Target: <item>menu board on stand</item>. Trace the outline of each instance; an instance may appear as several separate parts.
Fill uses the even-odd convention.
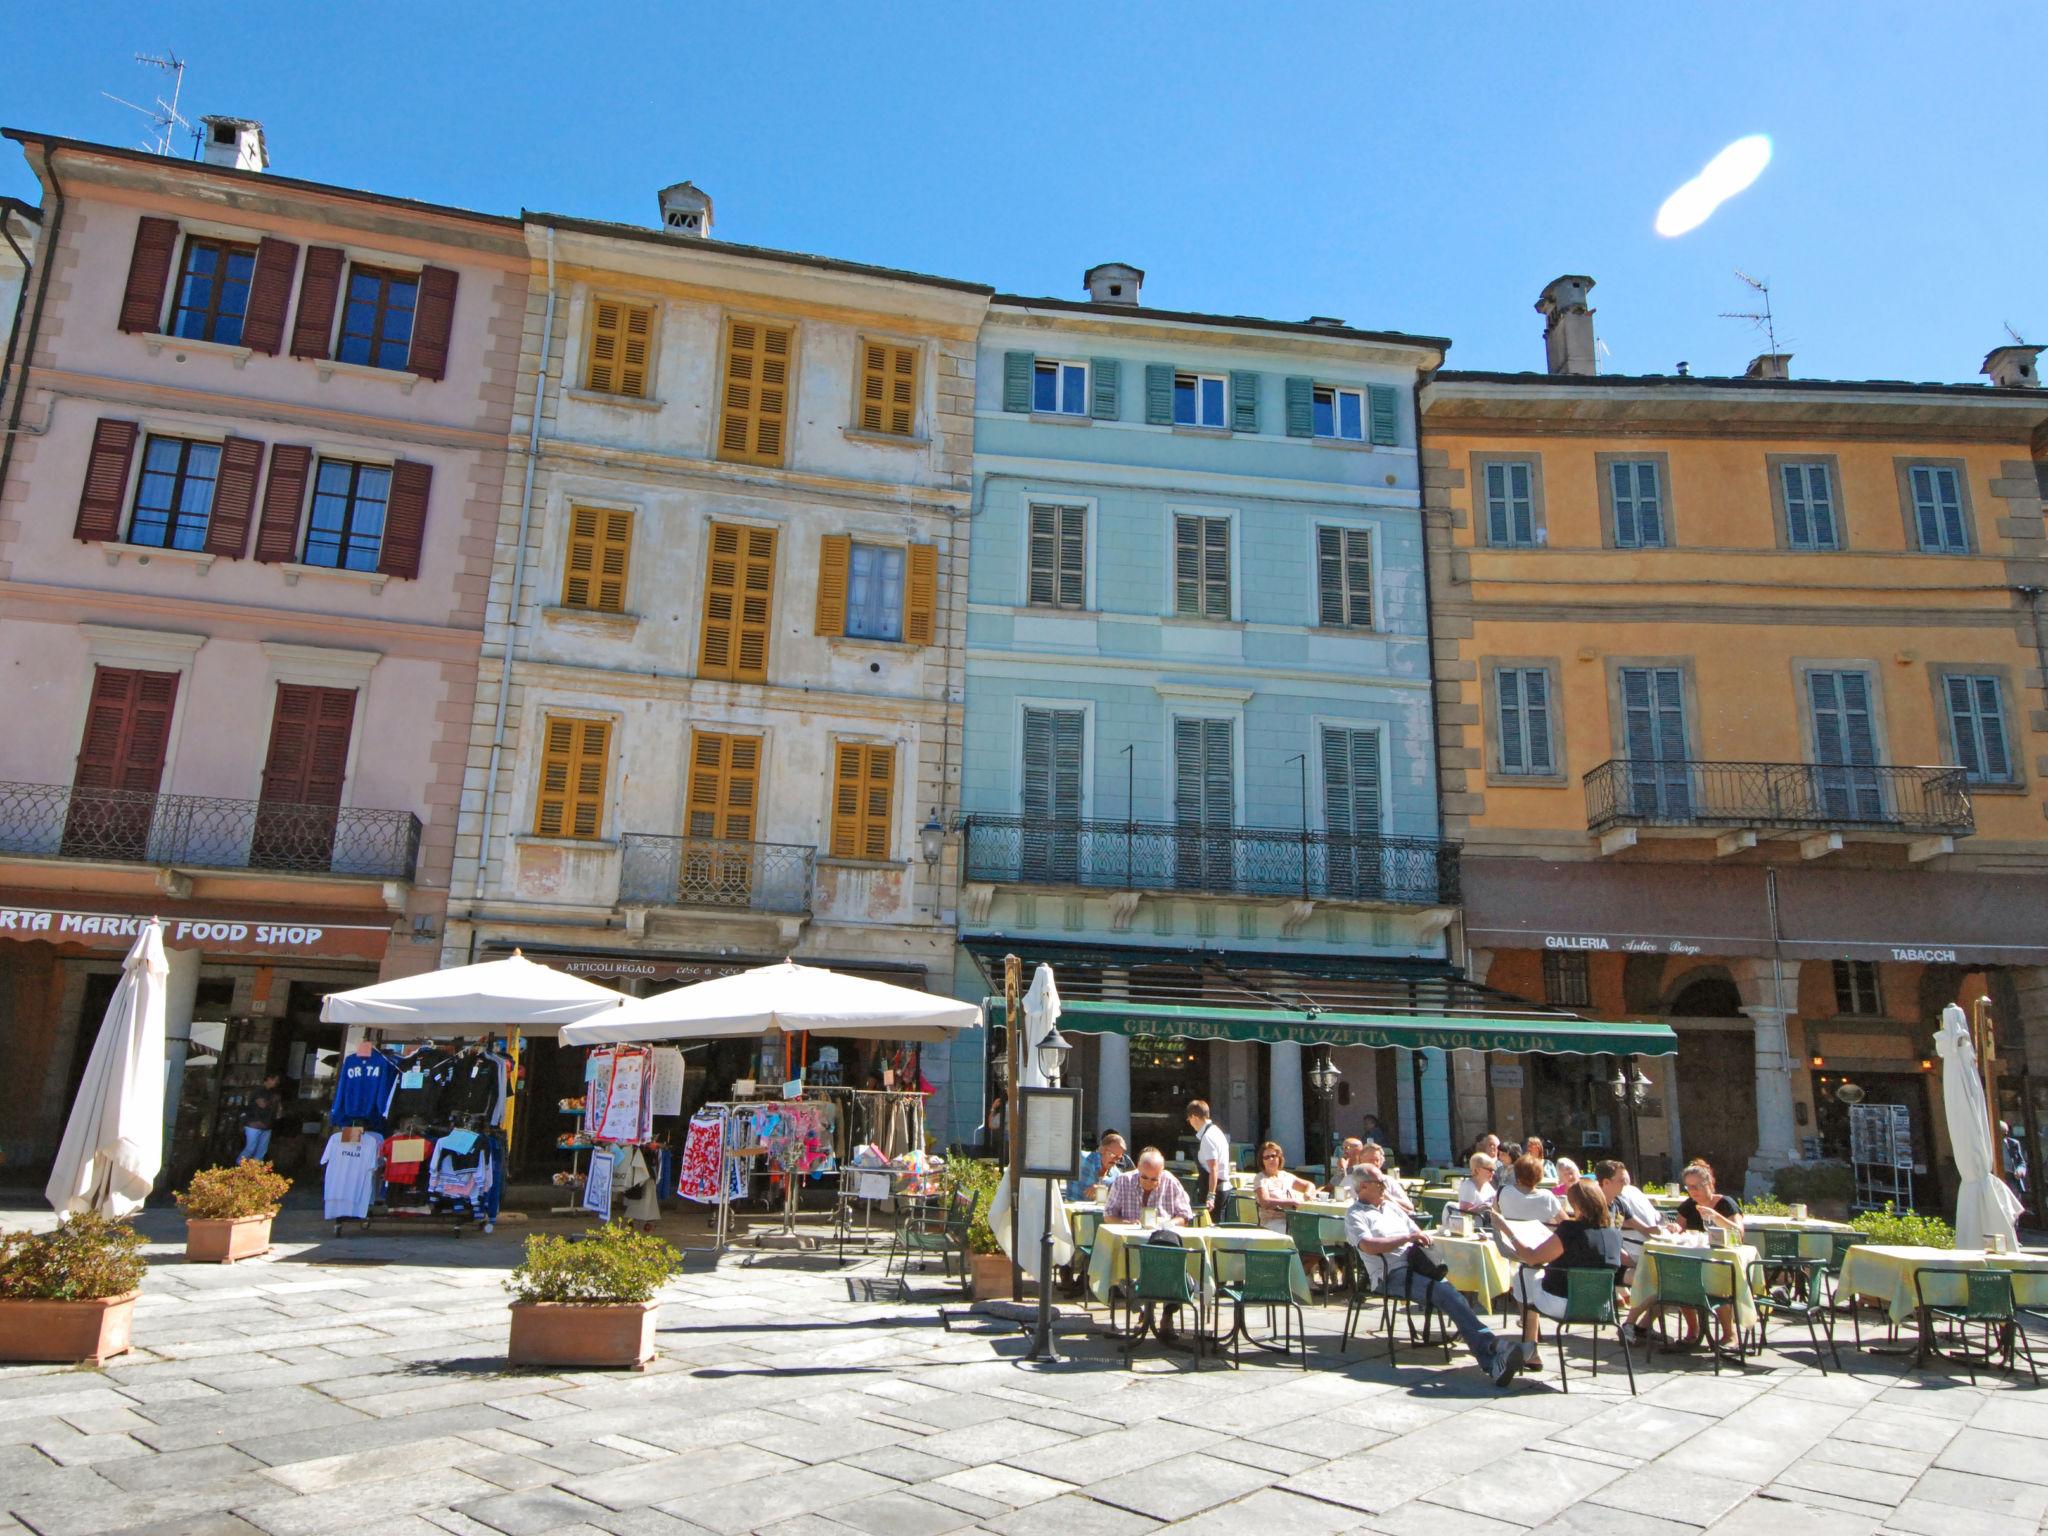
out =
[[[1855,1183],[1854,1210],[1878,1209],[1889,1201],[1901,1210],[1913,1207],[1914,1156],[1910,1113],[1906,1105],[1860,1103],[1849,1106],[1850,1154]]]

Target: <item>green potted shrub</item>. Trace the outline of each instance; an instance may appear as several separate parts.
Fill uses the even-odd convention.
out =
[[[64,1219],[52,1232],[0,1232],[0,1361],[97,1364],[131,1349],[133,1312],[147,1265],[140,1252],[146,1240],[127,1223],[83,1213]]]
[[[630,1221],[615,1221],[575,1237],[541,1234],[528,1236],[524,1261],[504,1282],[513,1295],[508,1358],[515,1365],[642,1368],[653,1357],[658,1290],[683,1269],[683,1255],[668,1241],[640,1231]]]
[[[247,1160],[230,1167],[209,1168],[195,1173],[187,1189],[174,1197],[187,1219],[187,1262],[228,1264],[269,1251],[272,1223],[292,1182],[264,1161]]]
[[[1881,1209],[1865,1211],[1851,1219],[1850,1225],[1865,1234],[1869,1242],[1876,1245],[1953,1249],[1956,1240],[1953,1228],[1939,1217],[1921,1214],[1909,1208],[1900,1212],[1892,1201],[1886,1201]]]
[[[967,1232],[967,1281],[972,1297],[977,1300],[1009,1296],[1011,1287],[1011,1265],[1009,1257],[1002,1252],[988,1219],[991,1200],[1005,1174],[1001,1165],[991,1160],[957,1157],[947,1163],[945,1185],[948,1206],[962,1190],[972,1190],[976,1201]]]

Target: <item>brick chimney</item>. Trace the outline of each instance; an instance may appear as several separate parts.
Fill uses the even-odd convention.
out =
[[[1084,283],[1092,303],[1109,306],[1136,307],[1140,305],[1140,296],[1145,274],[1143,270],[1124,263],[1110,262],[1091,267],[1084,275]]]
[[[1594,375],[1598,372],[1592,309],[1587,301],[1595,280],[1584,275],[1566,275],[1554,280],[1544,288],[1534,308],[1547,317],[1544,336],[1548,372],[1553,375]]]
[[[1787,380],[1790,376],[1789,365],[1793,354],[1779,353],[1758,354],[1747,366],[1744,377],[1753,380]]]
[[[1990,377],[1994,386],[2008,388],[2039,388],[2041,384],[2037,359],[2045,348],[2036,345],[2014,344],[1999,347],[1988,353],[1980,371]]]

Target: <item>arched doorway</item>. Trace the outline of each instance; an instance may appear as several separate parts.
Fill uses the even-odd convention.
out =
[[[1664,1012],[1678,1034],[1678,1093],[1682,1142],[1686,1159],[1703,1158],[1714,1167],[1721,1187],[1740,1190],[1744,1171],[1757,1146],[1753,1032],[1751,1023],[1741,1012],[1741,997],[1733,977],[1720,965],[1706,965],[1687,972],[1674,980]]]

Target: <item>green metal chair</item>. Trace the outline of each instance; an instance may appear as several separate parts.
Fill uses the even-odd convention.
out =
[[[1222,1225],[1256,1227],[1261,1225],[1256,1197],[1248,1191],[1234,1191],[1225,1193],[1225,1213]]]
[[[1946,1270],[1928,1268],[1914,1272],[1916,1304],[1931,1329],[1948,1324],[1961,1348],[1952,1355],[1935,1348],[1932,1353],[1964,1363],[1974,1387],[1977,1365],[1997,1363],[2009,1371],[2016,1369],[2017,1358],[2025,1358],[2032,1384],[2039,1385],[2038,1372],[2015,1305],[2011,1273],[2001,1269]],[[1925,1286],[1929,1276],[1951,1277],[1959,1275],[1965,1283],[1965,1294],[1961,1303],[1930,1299]],[[1972,1328],[1982,1330],[1982,1353],[1970,1349]]]
[[[1074,1247],[1073,1269],[1084,1295],[1086,1291],[1087,1277],[1091,1265],[1096,1234],[1104,1217],[1100,1211],[1068,1211]]]
[[[1296,1254],[1275,1250],[1241,1252],[1242,1279],[1217,1285],[1218,1299],[1231,1301],[1234,1311],[1231,1335],[1233,1368],[1241,1368],[1241,1345],[1247,1334],[1244,1317],[1248,1306],[1265,1306],[1269,1338],[1277,1323],[1280,1329],[1280,1354],[1290,1353],[1298,1332],[1301,1369],[1308,1369],[1306,1324],[1304,1312],[1292,1293],[1292,1275]],[[1271,1349],[1271,1345],[1254,1339],[1255,1347]]]
[[[1711,1294],[1708,1282],[1708,1271],[1716,1266],[1706,1258],[1661,1252],[1656,1257],[1657,1283],[1656,1311],[1659,1330],[1665,1334],[1666,1345],[1670,1348],[1670,1337],[1664,1326],[1666,1311],[1674,1306],[1695,1309],[1702,1318],[1702,1339],[1712,1355],[1715,1374],[1719,1374],[1722,1362],[1729,1352],[1719,1341],[1713,1314],[1717,1306],[1730,1304],[1731,1297]],[[1731,1358],[1740,1366],[1742,1362],[1739,1354]]]
[[[1831,1249],[1827,1260],[1814,1276],[1814,1283],[1824,1289],[1824,1296],[1817,1298],[1838,1318],[1843,1309],[1839,1288],[1840,1273],[1847,1256],[1854,1247],[1869,1241],[1868,1234],[1858,1231],[1830,1233]],[[1853,1293],[1848,1298],[1847,1307],[1857,1348],[1862,1349],[1861,1315],[1866,1305],[1865,1298]],[[1897,1339],[1897,1328],[1886,1313],[1886,1331],[1888,1339]]]
[[[1841,1362],[1834,1335],[1834,1313],[1819,1297],[1818,1270],[1824,1261],[1803,1259],[1795,1252],[1788,1268],[1781,1262],[1776,1269],[1770,1256],[1749,1265],[1749,1280],[1758,1313],[1755,1350],[1760,1354],[1767,1346],[1767,1329],[1771,1320],[1781,1317],[1806,1324],[1819,1367],[1825,1375],[1828,1367],[1822,1349],[1822,1334],[1824,1329],[1828,1354],[1832,1354],[1839,1370]],[[1796,1239],[1797,1233],[1774,1234],[1766,1232],[1764,1236],[1791,1236]]]
[[[1417,1224],[1430,1229],[1441,1228],[1445,1211],[1454,1203],[1454,1197],[1443,1195],[1430,1195],[1421,1197],[1417,1206]]]
[[[951,1278],[956,1257],[963,1286],[968,1278],[967,1240],[977,1198],[974,1191],[962,1189],[947,1201],[922,1203],[905,1216],[896,1229],[885,1263],[885,1277],[898,1272],[906,1279],[911,1261],[937,1255],[944,1275]]]
[[[1143,1316],[1142,1308],[1182,1307],[1192,1319],[1191,1335],[1198,1370],[1204,1338],[1199,1288],[1189,1272],[1190,1249],[1177,1245],[1145,1243],[1128,1245],[1125,1250],[1127,1269],[1125,1279],[1111,1290],[1111,1329],[1123,1338],[1126,1366],[1131,1366],[1137,1346],[1147,1332],[1157,1333],[1157,1324]],[[1117,1329],[1116,1310],[1119,1302],[1125,1311],[1125,1328]]]
[[[1321,1275],[1324,1294],[1328,1296],[1332,1277],[1342,1272],[1348,1249],[1342,1241],[1327,1241],[1324,1234],[1327,1218],[1313,1212],[1291,1210],[1286,1213],[1287,1233],[1305,1267],[1314,1266],[1312,1276]]]
[[[1611,1270],[1575,1268],[1565,1271],[1567,1284],[1565,1317],[1557,1322],[1555,1340],[1558,1357],[1560,1386],[1569,1393],[1566,1347],[1567,1332],[1573,1325],[1592,1328],[1591,1375],[1598,1377],[1598,1330],[1603,1327],[1613,1329],[1624,1361],[1632,1397],[1637,1391],[1633,1370],[1632,1352],[1620,1331],[1621,1319],[1616,1306],[1615,1275]]]

